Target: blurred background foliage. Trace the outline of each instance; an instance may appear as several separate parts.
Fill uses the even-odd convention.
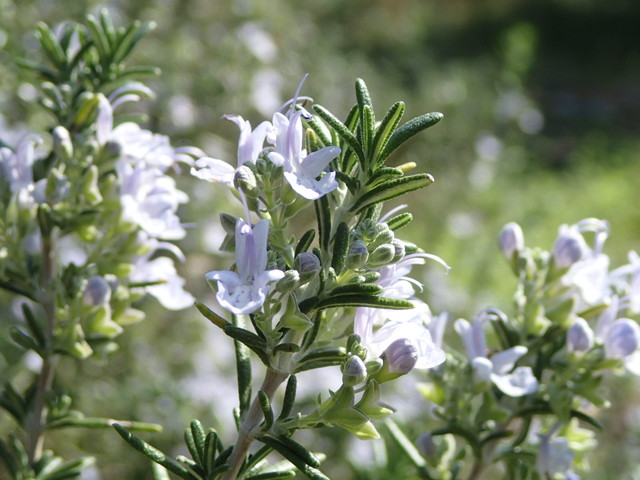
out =
[[[13,57],[38,58],[33,32],[39,20],[54,25],[70,20],[82,22],[86,15],[106,6],[120,26],[136,19],[158,23],[136,52],[138,62],[160,67],[162,75],[149,81],[158,98],[143,105],[150,129],[169,135],[175,145],[195,144],[214,157],[234,161],[238,128],[219,117],[236,112],[256,124],[290,98],[303,74],[310,74],[303,91],[342,118],[354,102],[353,83],[358,76],[366,81],[380,116],[398,98],[407,102],[406,118],[430,111],[444,112],[445,120],[397,152],[394,163],[413,162],[436,177],[436,184],[413,195],[410,208],[416,219],[404,232],[405,238],[444,258],[454,268],[447,277],[435,263],[421,269],[426,288],[422,295],[434,311],[469,317],[487,303],[508,310],[514,282],[496,247],[498,231],[508,220],[522,224],[528,245],[550,248],[560,225],[592,216],[610,220],[612,236],[606,244],[614,266],[624,262],[627,250],[639,248],[640,222],[638,183],[640,176],[640,3],[630,0],[421,0],[316,0],[310,3],[281,0],[158,0],[118,1],[0,0],[0,137],[9,144],[25,129],[44,131],[53,121],[35,107],[36,92],[32,77],[14,64]],[[151,300],[144,305],[150,312],[145,322],[130,329],[121,341],[121,350],[102,362],[66,363],[58,386],[73,390],[85,413],[160,422],[167,430],[149,440],[169,451],[191,418],[200,418],[206,427],[221,420],[230,430],[229,413],[235,402],[230,343],[193,310],[169,314]],[[198,222],[182,245],[189,259],[181,268],[195,297],[213,304],[213,296],[201,276],[230,262],[216,253],[220,236],[217,212],[231,208],[226,192],[183,175],[180,182],[193,201],[183,213],[186,222]],[[616,409],[604,414],[608,427],[587,479],[631,478],[640,448],[637,384],[625,377],[609,383],[617,390]],[[78,431],[71,448],[99,454],[97,469],[85,478],[150,478],[150,467],[110,431],[98,436]],[[0,364],[3,380],[13,378],[28,360],[0,336]],[[335,435],[319,440],[319,450],[338,451],[347,440]],[[359,474],[337,469],[334,478],[373,478],[363,459]],[[10,427],[8,418],[0,418],[0,428]],[[427,412],[424,402],[413,413]],[[402,465],[392,471],[401,479]],[[352,456],[368,457],[357,448]],[[6,332],[5,315],[0,326]]]

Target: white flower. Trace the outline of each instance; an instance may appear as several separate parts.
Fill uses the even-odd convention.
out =
[[[248,162],[255,163],[259,155],[263,148],[264,141],[272,125],[265,121],[261,123],[252,131],[250,121],[245,121],[241,116],[231,115],[223,117],[234,122],[240,129],[240,135],[238,143],[237,158],[237,168]],[[197,160],[195,164],[196,168],[191,168],[191,174],[201,179],[214,183],[221,183],[229,185],[233,185],[233,180],[235,175],[236,169],[228,163],[218,159],[205,157]]]
[[[368,355],[374,358],[379,357],[386,351],[389,346],[398,340],[407,340],[416,348],[417,358],[414,368],[425,369],[434,367],[444,362],[447,355],[434,343],[425,321],[430,317],[424,317],[429,308],[424,304],[417,303],[417,308],[404,310],[386,310],[363,307],[357,308],[354,323],[354,333],[360,336],[362,345],[367,349]],[[379,328],[374,331],[374,321],[384,315],[387,321]]]
[[[212,271],[206,274],[207,281],[216,281],[218,289],[217,298],[221,306],[234,314],[248,314],[254,312],[262,306],[270,289],[269,283],[279,280],[285,275],[281,270],[266,270],[267,260],[267,246],[269,223],[265,218],[253,227],[239,217],[236,222],[235,232],[236,260],[237,273],[232,271]]]
[[[111,148],[116,150],[121,160],[136,165],[142,162],[149,166],[153,166],[163,172],[171,168],[177,168],[177,162],[182,162],[188,165],[193,165],[193,157],[205,156],[203,152],[196,148],[190,147],[175,148],[171,145],[168,137],[141,128],[138,124],[131,122],[122,123],[114,128],[113,123],[113,110],[121,103],[122,99],[129,96],[120,97],[111,104],[109,100],[101,95],[99,100],[98,113],[96,124],[96,135],[99,144],[104,147],[108,143],[112,144]]]
[[[530,367],[519,367],[513,370],[516,362],[527,353],[528,349],[523,346],[516,346],[504,351],[494,354],[491,358],[487,357],[486,338],[484,332],[485,315],[474,318],[472,325],[466,319],[458,319],[455,323],[455,329],[462,338],[471,364],[474,370],[474,380],[479,383],[491,380],[505,395],[516,397],[527,395],[536,391],[538,383]]]
[[[17,197],[18,205],[22,208],[27,208],[36,203],[43,203],[45,199],[46,178],[34,183],[32,169],[35,159],[35,146],[41,142],[40,138],[33,134],[27,134],[22,136],[18,142],[14,151],[6,147],[0,147],[0,174],[6,178],[12,193]]]
[[[138,163],[133,166],[123,160],[116,164],[116,169],[120,182],[120,199],[122,207],[122,220],[138,225],[153,238],[172,240],[180,239],[185,236],[185,232],[176,213],[179,205],[188,201],[188,196],[176,188],[175,181],[156,168],[148,166],[143,163]]]
[[[144,255],[140,256],[133,262],[134,270],[129,279],[131,283],[145,283],[162,282],[157,285],[146,286],[144,290],[153,296],[166,308],[172,310],[181,310],[194,304],[194,297],[184,289],[185,280],[178,275],[173,261],[170,257],[163,256],[151,259],[156,251],[162,249],[170,251],[180,260],[184,259],[182,252],[173,244],[162,242],[158,242],[154,239],[149,239],[145,242],[151,246],[151,250]]]
[[[549,439],[550,435],[540,435],[541,440],[536,461],[536,469],[542,478],[556,478],[555,474],[563,474],[565,479],[578,480],[580,477],[569,471],[575,454],[569,447],[569,444],[566,438],[560,437]]]
[[[324,172],[330,162],[340,154],[340,148],[335,146],[329,146],[308,154],[302,146],[303,135],[301,117],[304,111],[297,111],[289,118],[278,112],[273,116],[273,126],[275,134],[270,140],[275,145],[275,151],[269,153],[269,158],[273,163],[284,167],[284,176],[293,189],[300,195],[309,200],[315,200],[329,193],[338,187],[338,183],[335,179],[336,172]]]

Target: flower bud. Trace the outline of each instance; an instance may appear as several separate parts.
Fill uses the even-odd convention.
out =
[[[404,242],[398,239],[394,238],[391,244],[392,244],[395,250],[395,253],[392,262],[395,263],[399,261],[405,256],[406,252]]]
[[[432,459],[438,456],[438,450],[432,435],[428,432],[424,432],[417,438],[416,445],[419,452],[425,459]]]
[[[238,190],[242,190],[248,197],[254,198],[258,196],[257,181],[254,172],[250,168],[245,165],[241,165],[236,171],[234,178],[234,185]]]
[[[91,165],[87,171],[82,181],[82,190],[88,202],[92,205],[99,204],[102,200],[102,196],[98,184],[99,173],[97,165]]]
[[[368,259],[369,255],[368,250],[365,244],[362,240],[357,240],[352,243],[349,249],[346,259],[346,265],[348,269],[353,270],[357,269],[365,265]]]
[[[409,340],[409,339],[404,338],[393,341],[386,349],[383,354],[384,359],[387,369],[390,373],[405,374],[411,371],[418,361],[419,353],[415,345]]]
[[[295,257],[294,262],[294,267],[298,272],[300,276],[300,283],[305,284],[312,280],[314,276],[318,274],[321,269],[320,261],[317,256],[309,252],[302,252]]]
[[[93,276],[88,281],[84,291],[83,300],[84,304],[90,306],[97,306],[105,304],[109,301],[111,293],[111,288],[105,279],[100,276]]]
[[[53,143],[54,151],[63,162],[67,162],[72,158],[73,154],[73,145],[70,136],[69,131],[65,127],[61,126],[57,126],[52,130]]]
[[[375,249],[369,256],[368,261],[368,265],[374,268],[381,267],[386,265],[392,262],[395,255],[396,250],[392,244],[383,244]]]
[[[375,235],[373,239],[369,244],[369,248],[375,248],[384,244],[389,244],[395,239],[394,233],[388,226],[386,223],[379,223],[374,226]]]
[[[116,158],[120,156],[122,152],[123,148],[121,142],[112,140],[110,140],[105,143],[104,150],[108,156],[112,158]]]
[[[507,261],[512,262],[514,261],[514,256],[524,249],[524,236],[521,228],[516,222],[510,222],[503,227],[499,237],[499,243],[500,249]]]
[[[630,355],[637,350],[640,343],[640,328],[636,323],[631,320],[626,318],[622,318],[613,322],[607,330],[604,345],[606,357],[611,358],[623,358]]]
[[[343,373],[342,380],[344,386],[353,387],[363,382],[367,377],[367,370],[365,364],[359,356],[354,355],[346,362]]]
[[[578,317],[569,328],[567,332],[567,344],[569,352],[585,352],[591,349],[594,339],[594,333],[584,318]]]
[[[295,290],[300,284],[300,273],[296,270],[286,270],[283,278],[278,281],[275,286],[276,290],[281,293],[289,292]]]
[[[587,248],[586,244],[582,236],[576,230],[567,229],[559,235],[554,245],[552,254],[554,262],[556,268],[561,269],[569,268],[572,265],[581,259]]]

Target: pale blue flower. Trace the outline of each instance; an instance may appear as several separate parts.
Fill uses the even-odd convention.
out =
[[[455,329],[461,337],[464,343],[468,358],[474,371],[474,381],[480,383],[491,381],[505,394],[512,397],[517,397],[527,395],[536,391],[538,382],[529,366],[514,368],[516,362],[527,353],[528,349],[523,346],[516,346],[488,357],[484,327],[487,317],[478,315],[471,323],[464,319],[458,319],[455,323]]]
[[[145,286],[144,290],[153,296],[166,308],[172,310],[180,310],[193,305],[194,297],[184,289],[185,280],[178,275],[173,259],[166,256],[153,257],[158,250],[165,250],[170,252],[179,260],[184,261],[184,256],[178,247],[170,243],[158,241],[152,238],[148,238],[143,243],[151,248],[147,253],[136,258],[133,263],[134,269],[128,280],[132,283],[147,283],[160,282],[156,285]]]
[[[14,151],[6,147],[0,147],[0,175],[4,176],[8,183],[11,191],[16,197],[20,208],[28,208],[37,203],[43,203],[45,199],[46,178],[34,183],[32,170],[35,159],[35,146],[41,142],[40,138],[34,134],[26,134],[21,137]]]
[[[179,204],[188,202],[188,196],[177,188],[174,180],[163,173],[159,169],[149,166],[142,162],[132,165],[125,161],[121,161],[116,164],[116,169],[120,183],[120,200],[122,208],[122,217],[124,221],[138,225],[153,238],[171,240],[182,239],[185,235],[185,231],[177,214]]]
[[[239,127],[240,131],[237,154],[237,167],[241,167],[243,164],[249,162],[254,164],[263,148],[265,139],[268,133],[272,128],[271,124],[265,121],[261,123],[252,131],[250,121],[244,120],[241,116],[233,115],[223,117],[233,122]],[[191,174],[201,179],[214,183],[221,183],[229,185],[233,185],[234,176],[237,169],[225,161],[207,157],[196,160],[195,167],[191,169]]]
[[[539,435],[541,439],[536,460],[536,470],[542,478],[556,478],[556,474],[561,474],[565,480],[578,480],[581,478],[570,471],[575,452],[570,449],[568,440],[563,437],[550,438],[551,434],[546,435]]]
[[[316,200],[338,188],[338,183],[335,179],[336,173],[325,171],[330,162],[340,154],[341,148],[334,146],[328,146],[308,154],[303,147],[303,132],[301,118],[304,112],[300,110],[292,114],[290,118],[278,112],[274,115],[273,120],[274,135],[270,140],[275,146],[274,151],[269,153],[269,159],[275,164],[284,167],[284,176],[295,192],[309,200]]]
[[[431,318],[427,305],[416,300],[414,309],[400,310],[386,310],[363,307],[357,308],[354,323],[354,333],[360,336],[362,345],[366,347],[369,356],[373,358],[380,357],[390,345],[399,340],[404,339],[415,348],[417,357],[414,368],[425,369],[434,367],[444,362],[447,356],[433,341],[429,329],[425,322]],[[375,324],[382,316],[386,317],[383,325],[376,329]]]
[[[567,331],[567,347],[570,352],[586,352],[592,348],[594,341],[594,332],[584,318],[577,317]]]
[[[285,275],[283,271],[275,269],[266,271],[267,261],[267,245],[269,225],[268,220],[264,219],[253,227],[239,217],[236,222],[235,231],[236,263],[237,272],[231,271],[212,271],[206,274],[205,278],[210,282],[217,282],[218,291],[216,296],[221,306],[234,314],[249,314],[259,309],[264,303],[270,288],[270,283],[279,280]]]
[[[500,249],[506,259],[510,262],[512,261],[516,252],[521,252],[524,248],[524,235],[521,227],[517,223],[511,222],[503,227],[499,237],[499,243]]]

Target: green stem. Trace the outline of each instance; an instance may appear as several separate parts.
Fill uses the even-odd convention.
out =
[[[42,283],[39,297],[45,316],[45,348],[43,352],[43,362],[36,388],[33,409],[25,422],[25,428],[28,440],[27,449],[29,463],[33,464],[39,460],[42,454],[44,439],[44,432],[46,424],[47,409],[45,399],[52,387],[53,381],[58,360],[58,356],[53,353],[53,349],[55,318],[55,312],[53,288],[52,284],[54,276],[53,265],[53,249],[52,240],[49,235],[43,235],[42,242]]]

